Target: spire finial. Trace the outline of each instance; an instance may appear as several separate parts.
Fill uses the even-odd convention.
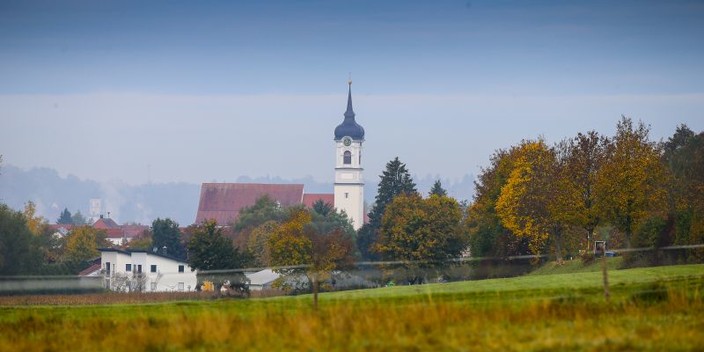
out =
[[[351,73],[351,71],[348,76],[348,85],[351,86],[352,82]]]

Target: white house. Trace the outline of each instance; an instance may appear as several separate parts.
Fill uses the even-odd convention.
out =
[[[128,251],[112,248],[101,248],[101,253],[102,273],[104,280],[104,287],[114,291],[131,292],[182,292],[195,290],[197,282],[196,274],[186,262],[170,256],[142,250],[134,250]]]

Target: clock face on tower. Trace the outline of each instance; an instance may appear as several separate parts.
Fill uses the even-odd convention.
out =
[[[350,146],[352,141],[350,137],[347,136],[343,138],[343,142],[344,146]]]

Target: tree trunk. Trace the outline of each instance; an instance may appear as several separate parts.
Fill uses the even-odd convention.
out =
[[[555,244],[555,249],[556,261],[559,265],[563,263],[562,256],[562,245],[561,243],[562,241],[560,229],[556,228],[552,231],[554,232]]]

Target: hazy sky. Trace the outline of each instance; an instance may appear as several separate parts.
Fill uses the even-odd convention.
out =
[[[389,160],[398,155],[414,174],[458,178],[467,173],[477,174],[495,149],[507,147],[525,138],[545,137],[550,143],[593,129],[611,136],[621,113],[651,125],[653,139],[668,138],[681,122],[698,132],[704,130],[704,1],[352,1],[249,0],[245,1],[0,1],[0,151],[6,163],[25,168],[43,166],[97,181],[120,180],[130,183],[184,181],[188,182],[231,181],[241,175],[295,177],[309,176],[332,183],[334,162],[333,129],[344,119],[348,73],[352,72],[354,106],[358,122],[367,129],[363,163],[366,178],[376,178]]]

